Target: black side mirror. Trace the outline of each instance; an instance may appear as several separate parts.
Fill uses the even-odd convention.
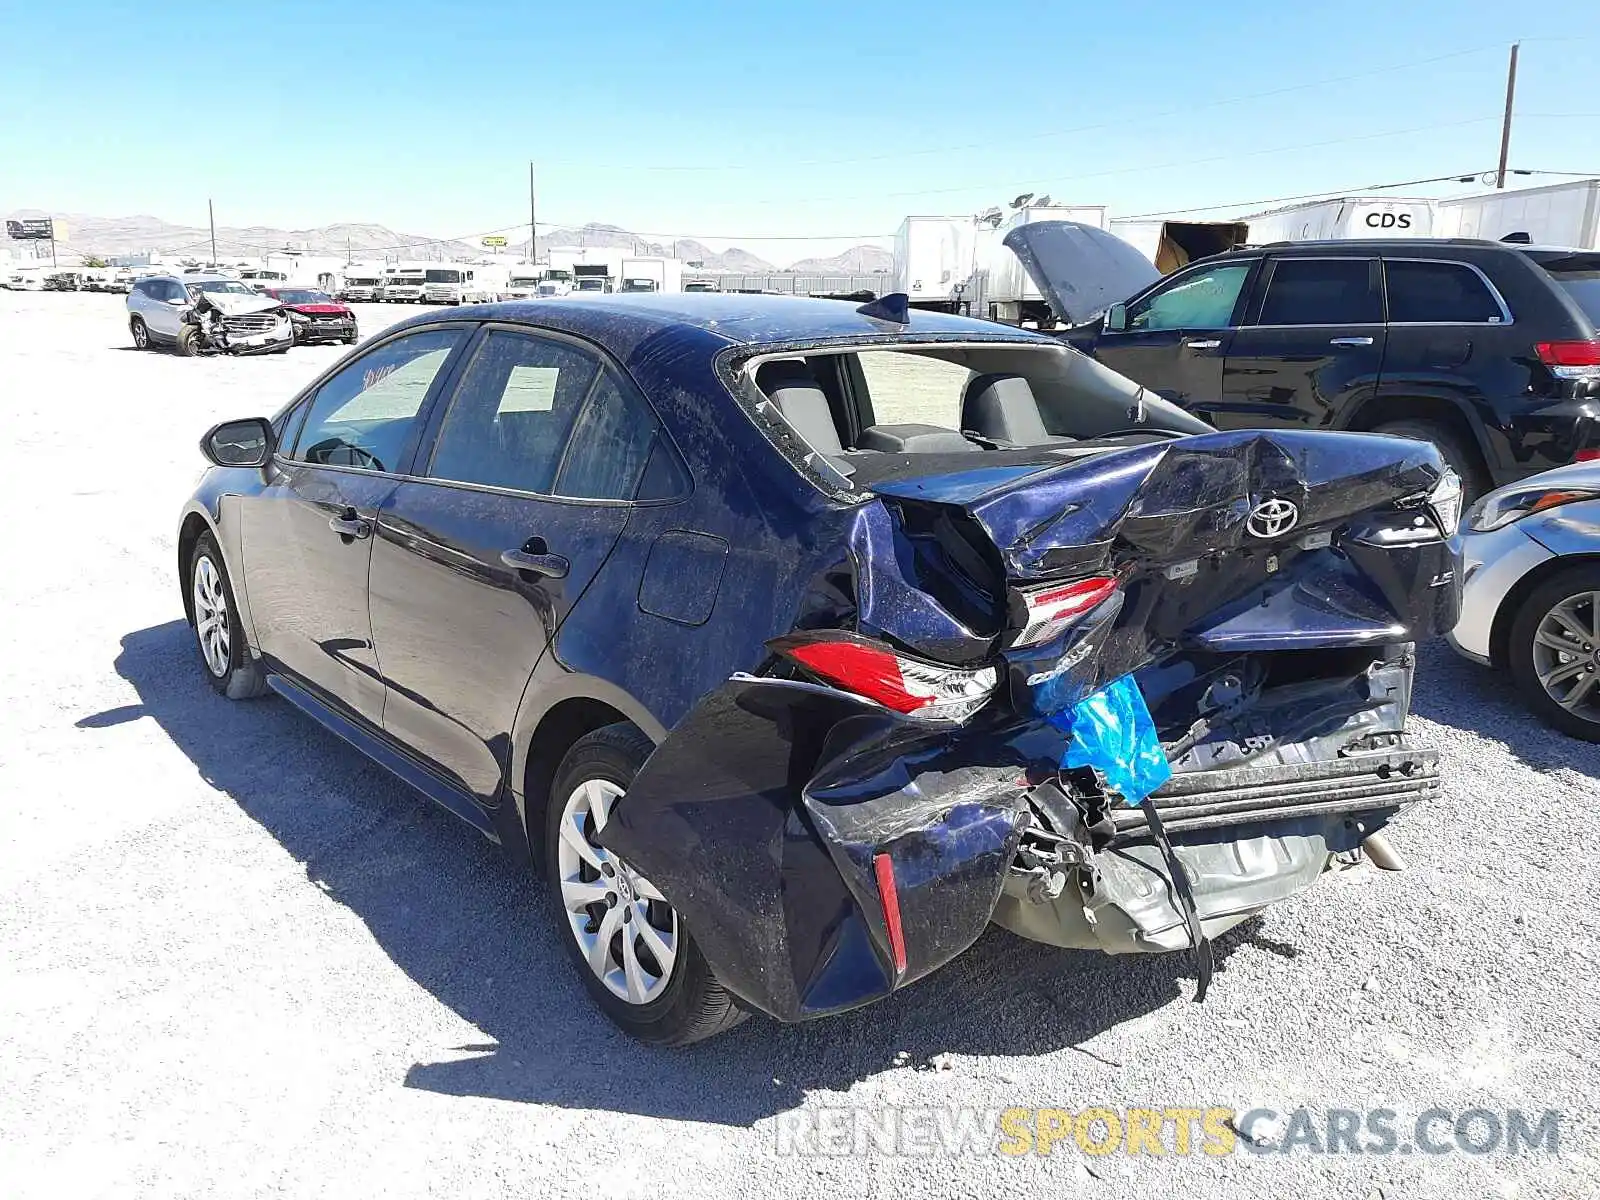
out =
[[[276,447],[274,432],[269,421],[263,418],[248,418],[224,422],[214,427],[205,434],[200,443],[201,452],[213,464],[225,467],[262,467],[269,461]]]
[[[1119,332],[1127,330],[1127,306],[1121,302],[1112,305],[1107,309],[1104,320],[1104,330]]]

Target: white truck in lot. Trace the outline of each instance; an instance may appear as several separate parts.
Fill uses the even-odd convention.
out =
[[[905,293],[912,307],[945,312],[960,311],[966,287],[976,267],[977,221],[970,215],[947,216],[915,215],[905,217],[894,236],[891,281],[887,291]]]
[[[383,301],[393,303],[422,303],[426,286],[427,263],[398,264],[385,268],[383,279]]]
[[[383,298],[384,285],[382,268],[360,264],[349,264],[341,274],[337,292],[338,297],[345,302],[376,302]]]
[[[1023,207],[1015,210],[998,228],[979,234],[977,251],[978,267],[964,292],[963,309],[973,315],[1013,325],[1033,324],[1041,327],[1052,319],[1049,303],[1039,291],[1014,253],[1003,245],[1004,236],[1013,229],[1028,222],[1040,220],[1067,221],[1107,229],[1107,209],[1103,206],[1048,205]]]
[[[656,256],[622,257],[619,267],[619,277],[618,291],[626,293],[676,293],[682,291],[682,261]]]
[[[524,262],[515,264],[508,269],[505,281],[497,290],[496,297],[499,301],[529,300],[537,298],[541,269],[537,265]]]
[[[1248,240],[1251,245],[1265,245],[1270,243],[1375,238],[1435,237],[1435,219],[1438,200],[1426,198],[1401,198],[1382,196],[1348,196],[1309,202],[1261,212],[1236,218],[1249,226]]]
[[[426,303],[453,305],[479,303],[492,299],[492,293],[478,277],[478,268],[465,264],[435,265],[424,269],[423,299]]]
[[[1586,179],[1534,188],[1503,190],[1442,200],[1438,204],[1437,235],[1501,240],[1510,235],[1524,235],[1534,244],[1600,250],[1600,179]]]

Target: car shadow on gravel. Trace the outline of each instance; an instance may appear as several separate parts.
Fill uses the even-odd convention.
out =
[[[1087,1077],[1116,1066],[1082,1044],[1095,1035],[1192,995],[1190,958],[1183,954],[1119,957],[1047,948],[994,928],[955,962],[893,997],[855,1013],[786,1027],[758,1016],[710,1042],[674,1052],[639,1045],[604,1022],[566,958],[542,893],[497,848],[276,698],[241,704],[222,699],[205,683],[187,623],[176,620],[125,635],[115,666],[140,701],[81,718],[78,727],[93,731],[147,718],[154,720],[206,780],[272,835],[324,893],[356,914],[397,968],[485,1035],[440,1048],[435,1060],[411,1067],[405,1085],[433,1092],[745,1126],[798,1105],[809,1091],[839,1091],[898,1065],[925,1068],[940,1055],[1033,1056],[1074,1047]],[[1218,972],[1241,946],[1292,958],[1295,948],[1266,939],[1251,920],[1215,943]]]
[[[1531,711],[1506,670],[1479,665],[1456,654],[1443,639],[1435,639],[1418,647],[1418,672],[1412,704],[1413,713],[1432,721],[1471,732],[1497,743],[1532,769],[1543,772],[1565,769],[1600,778],[1600,745],[1570,737],[1544,723]]]

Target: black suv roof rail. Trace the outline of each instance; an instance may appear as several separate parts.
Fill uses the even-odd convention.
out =
[[[1235,249],[1270,249],[1305,246],[1322,248],[1348,246],[1368,247],[1393,245],[1406,246],[1454,246],[1488,248],[1505,248],[1506,242],[1477,238],[1354,238],[1342,239],[1332,238],[1295,241],[1283,240],[1255,245],[1235,247]]]

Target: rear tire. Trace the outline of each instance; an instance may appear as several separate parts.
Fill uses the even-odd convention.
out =
[[[152,347],[147,326],[141,317],[133,316],[130,320],[130,330],[136,349],[148,350]]]
[[[666,1046],[687,1046],[733,1027],[747,1016],[718,981],[683,922],[652,885],[617,856],[594,845],[594,833],[655,747],[647,737],[632,724],[621,723],[595,730],[574,742],[556,772],[547,806],[545,838],[545,882],[561,940],[595,1003],[618,1027],[642,1042]],[[653,946],[670,955],[670,964],[662,962]],[[639,993],[631,1000],[613,986]]]
[[[1405,437],[1433,443],[1447,464],[1461,478],[1464,495],[1463,505],[1469,504],[1490,488],[1491,483],[1476,448],[1466,444],[1457,431],[1445,425],[1421,419],[1408,419],[1386,423],[1376,427],[1370,432],[1391,436]]]
[[[1520,604],[1509,634],[1508,657],[1512,675],[1531,710],[1549,725],[1570,736],[1592,742],[1600,742],[1600,632],[1600,563],[1586,562],[1567,567],[1539,585]]]
[[[190,556],[187,582],[192,606],[192,623],[206,676],[214,689],[230,699],[240,700],[262,696],[267,690],[263,669],[250,655],[224,560],[213,536],[208,531],[198,538]]]

